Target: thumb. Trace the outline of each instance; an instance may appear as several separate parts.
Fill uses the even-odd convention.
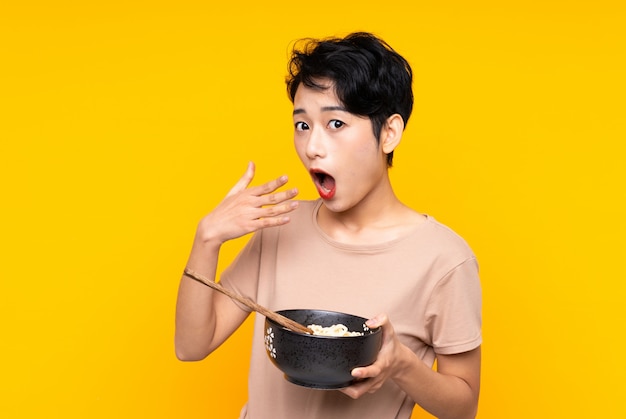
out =
[[[387,323],[388,320],[386,314],[380,314],[366,321],[366,325],[371,328],[377,328],[382,326]]]
[[[238,181],[230,190],[226,196],[231,196],[247,188],[253,179],[255,172],[255,165],[251,160],[248,164],[246,171],[242,177]]]

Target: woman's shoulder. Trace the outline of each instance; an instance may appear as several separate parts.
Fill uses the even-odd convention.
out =
[[[459,233],[449,226],[439,221],[434,217],[430,215],[426,215],[426,220],[420,232],[429,243],[431,246],[435,246],[441,249],[445,249],[447,253],[454,253],[464,255],[467,257],[474,257],[473,252],[468,242]]]
[[[299,223],[305,221],[309,221],[313,220],[315,214],[321,204],[321,200],[297,200],[298,206],[292,213],[288,214],[291,219],[296,221]]]
[[[314,228],[314,215],[320,203],[314,200],[297,200],[299,206],[294,210],[286,214],[289,218],[289,222],[278,227],[274,227],[262,230],[263,236],[273,240],[278,239],[279,236],[284,237],[291,235],[297,235],[312,231]]]

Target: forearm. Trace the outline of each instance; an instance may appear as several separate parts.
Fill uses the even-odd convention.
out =
[[[398,386],[410,396],[417,404],[430,413],[440,419],[475,419],[478,401],[478,383],[479,377],[467,380],[458,375],[440,371],[435,371],[426,365],[407,347],[402,344],[401,349],[401,362],[396,374],[392,378]],[[476,365],[476,358],[480,359],[480,353],[478,348],[478,353],[471,353],[456,355],[454,356],[467,358],[469,365]]]
[[[216,327],[216,319],[213,301],[214,294],[213,290],[183,275],[180,280],[176,309],[175,349],[177,357],[182,360],[199,360],[204,358],[215,349],[213,343]],[[220,245],[211,245],[196,241],[193,246],[190,256],[187,263],[187,267],[209,279],[214,280],[216,275],[218,257]]]

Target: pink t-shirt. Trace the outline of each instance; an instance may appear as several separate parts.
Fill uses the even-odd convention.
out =
[[[464,240],[451,230],[430,217],[400,238],[386,243],[350,245],[339,243],[327,236],[317,225],[316,216],[322,201],[304,201],[291,215],[291,223],[257,232],[221,277],[222,284],[273,310],[301,308],[331,310],[349,313],[369,318],[381,313],[387,314],[401,342],[411,348],[425,364],[432,367],[436,355],[461,353],[478,347],[481,343],[481,290],[475,256]],[[305,388],[288,382],[267,357],[264,344],[264,316],[256,315],[249,379],[249,399],[241,414],[241,419],[318,419],[410,418],[414,402],[390,380],[378,391],[354,400],[340,392]]]

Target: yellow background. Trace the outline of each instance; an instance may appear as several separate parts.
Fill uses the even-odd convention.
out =
[[[619,1],[461,1],[443,2],[319,1],[315,2],[88,1],[4,1],[0,7],[0,284],[0,418],[235,418],[245,400],[250,322],[211,357],[200,363],[177,362],[173,350],[174,307],[178,278],[185,263],[197,221],[218,202],[253,159],[258,164],[258,182],[287,173],[306,199],[316,195],[292,148],[290,108],[283,85],[288,47],[294,39],[369,30],[383,37],[412,63],[415,73],[416,107],[391,171],[399,197],[419,211],[430,213],[465,237],[480,259],[484,296],[484,362],[479,418],[626,418],[624,345],[626,232],[625,203],[625,10]],[[241,239],[225,248],[224,258],[231,259],[243,243]]]

